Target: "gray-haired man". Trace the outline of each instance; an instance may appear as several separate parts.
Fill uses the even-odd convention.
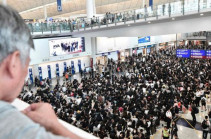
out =
[[[25,76],[27,75],[28,67],[30,59],[29,56],[30,49],[34,47],[33,45],[33,41],[31,37],[30,32],[22,19],[18,13],[11,8],[0,5],[0,78],[0,129],[0,138],[7,139],[16,139],[14,138],[22,139],[27,138],[25,139],[40,138],[46,139],[53,138],[62,138],[67,137],[76,139],[80,138],[74,134],[70,132],[58,122],[57,118],[52,108],[49,104],[41,103],[37,104],[33,104],[26,109],[23,113],[20,112],[16,109],[10,104],[19,94],[21,90],[24,83]]]

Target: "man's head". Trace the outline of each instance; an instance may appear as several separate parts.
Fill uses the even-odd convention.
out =
[[[205,116],[205,119],[208,120],[208,116]]]
[[[28,28],[19,14],[15,11],[9,7],[7,7],[0,5],[0,100],[11,102],[17,97],[21,90],[24,83],[25,75],[26,77],[28,69],[29,61],[30,61],[29,56],[30,48],[34,48],[33,41],[30,32]]]

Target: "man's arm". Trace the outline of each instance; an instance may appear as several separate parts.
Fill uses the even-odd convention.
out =
[[[35,122],[40,124],[41,126],[45,127],[47,131],[54,133],[52,134],[58,135],[75,139],[81,139],[80,137],[71,132],[62,125],[59,122],[51,105],[47,103],[37,103],[30,105],[28,108],[23,111],[24,114],[30,118]]]

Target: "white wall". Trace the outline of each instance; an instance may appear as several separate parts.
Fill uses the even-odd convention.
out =
[[[48,71],[47,66],[50,65],[51,67],[51,74],[52,78],[55,78],[56,76],[56,64],[59,64],[59,68],[60,76],[62,76],[64,71],[64,62],[66,62],[67,66],[67,67],[71,66],[71,61],[74,61],[75,72],[79,72],[78,63],[79,58],[81,61],[81,66],[83,70],[84,68],[84,64],[85,62],[85,66],[88,67],[90,66],[90,58],[88,55],[87,57],[83,57],[71,59],[60,61],[47,63],[39,64],[39,67],[42,67],[42,72],[43,78],[47,78],[48,76]],[[34,68],[33,74],[34,72],[35,76],[39,74],[36,74],[38,70],[38,68],[36,68],[35,70]]]
[[[110,60],[111,58],[116,61],[118,60],[118,56],[117,51],[113,51],[115,52],[110,52],[110,55],[107,55],[107,56]]]
[[[127,49],[137,47],[138,45],[138,37],[118,37],[112,38],[102,37],[98,37],[96,42],[97,46],[97,53],[102,53],[114,51]]]
[[[51,67],[51,77],[54,78],[56,77],[56,64],[59,64],[59,68],[60,76],[63,76],[64,68],[64,61],[65,63],[66,61],[67,67],[71,66],[71,61],[74,61],[75,73],[79,72],[78,61],[79,60],[81,60],[81,65],[82,69],[84,69],[84,65],[85,63],[85,67],[89,67],[91,63],[90,62],[90,56],[87,56],[83,57],[77,58],[65,60],[52,62],[44,63],[36,65],[29,66],[29,68],[32,68],[33,76],[34,78],[39,75],[38,68],[39,67],[43,68],[42,69],[42,75],[43,79],[48,77],[48,71],[47,66],[50,65]],[[30,78],[29,77],[29,73],[27,77],[26,79]]]

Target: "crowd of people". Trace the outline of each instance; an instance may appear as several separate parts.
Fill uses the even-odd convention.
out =
[[[174,50],[162,50],[162,52],[151,54],[146,56],[138,55],[134,55],[127,58],[124,62],[109,60],[102,73],[91,70],[90,76],[83,76],[80,82],[75,79],[72,81],[67,78],[61,85],[58,81],[55,86],[50,87],[50,82],[34,91],[25,91],[18,97],[31,104],[35,102],[47,102],[52,105],[58,117],[61,119],[101,138],[124,139],[124,138],[147,139],[156,132],[157,127],[160,125],[161,120],[167,122],[162,134],[164,138],[168,134],[167,129],[172,130],[171,135],[177,138],[177,129],[176,122],[180,111],[190,110],[193,118],[193,126],[197,120],[195,115],[198,111],[199,102],[201,101],[202,106],[206,106],[206,101],[201,100],[206,94],[210,94],[211,86],[211,60],[199,59],[190,59],[176,58]],[[207,108],[202,109],[206,112]]]

